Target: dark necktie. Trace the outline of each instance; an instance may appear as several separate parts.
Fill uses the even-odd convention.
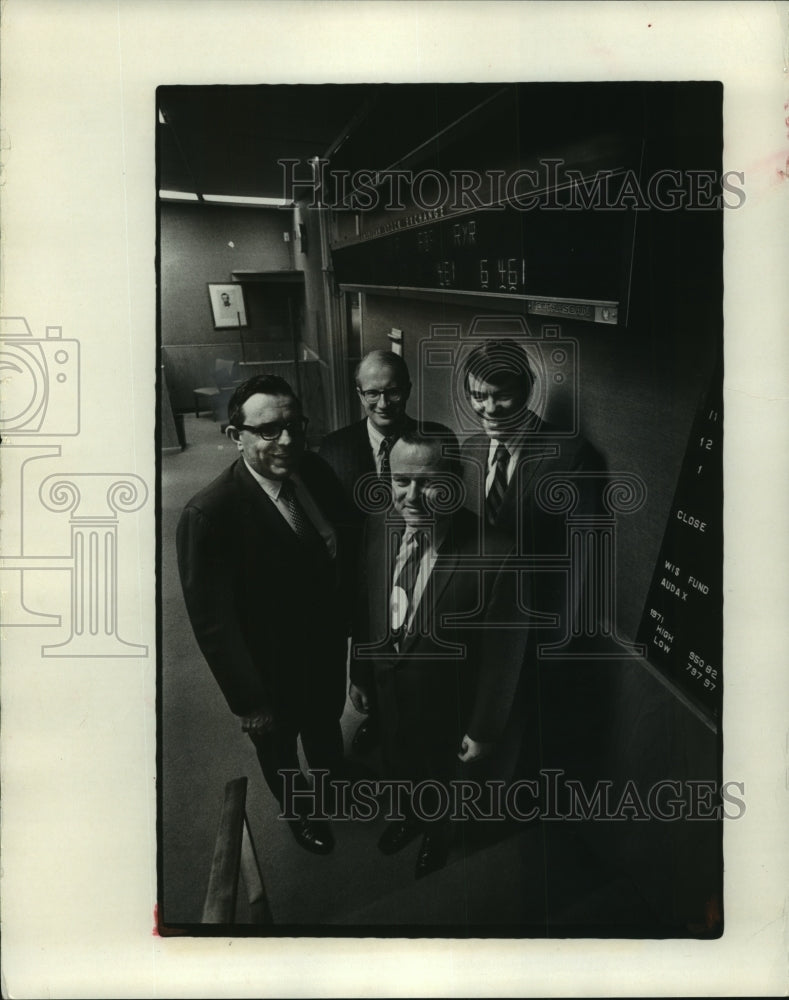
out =
[[[308,545],[324,544],[321,536],[307,515],[297,497],[293,483],[289,480],[285,480],[281,483],[279,495],[287,510],[296,534],[302,542]]]
[[[386,483],[387,485],[391,485],[391,475],[389,455],[393,443],[393,439],[384,437],[381,442],[378,453],[380,460],[380,464],[379,479]]]
[[[398,577],[393,586],[390,610],[390,621],[392,636],[395,641],[400,641],[406,632],[413,605],[415,587],[421,562],[423,557],[427,541],[426,534],[421,531],[416,531],[406,542],[410,547],[404,564]]]
[[[486,499],[485,508],[485,513],[488,523],[492,525],[496,523],[507,486],[507,470],[510,458],[510,454],[503,444],[499,444],[495,453],[495,469],[492,483]]]

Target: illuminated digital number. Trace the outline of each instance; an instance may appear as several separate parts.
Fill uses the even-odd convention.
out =
[[[438,279],[439,287],[449,287],[453,284],[455,275],[455,269],[453,261],[444,260],[437,263],[438,275]]]
[[[431,237],[431,232],[428,230],[417,233],[417,248],[418,252],[425,253],[429,252],[432,240]]]

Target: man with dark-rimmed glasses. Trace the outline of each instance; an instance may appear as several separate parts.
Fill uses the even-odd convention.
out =
[[[283,807],[283,770],[299,771],[295,788],[307,788],[307,779],[301,774],[297,754],[298,735],[310,768],[335,772],[341,764],[343,750],[340,721],[345,699],[348,587],[348,541],[351,518],[341,487],[324,461],[304,449],[307,421],[289,384],[277,376],[259,375],[237,387],[229,402],[227,435],[240,451],[239,459],[185,505],[177,530],[178,562],[187,609],[197,641],[229,705],[252,740],[268,787]],[[328,823],[308,819],[306,813],[289,822],[297,843],[315,853],[328,853],[334,845]]]

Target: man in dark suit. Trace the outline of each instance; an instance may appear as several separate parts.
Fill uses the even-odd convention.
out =
[[[383,759],[387,777],[412,783],[432,782],[448,788],[454,777],[479,780],[475,764],[490,754],[505,731],[523,659],[527,629],[517,627],[515,574],[501,571],[499,562],[483,571],[479,564],[482,542],[479,519],[459,504],[462,494],[458,462],[444,455],[457,444],[415,431],[405,431],[391,449],[393,506],[388,512],[371,516],[366,524],[351,664],[351,700],[364,713],[373,690],[380,708]],[[378,843],[382,853],[393,854],[422,832],[416,868],[417,879],[445,865],[449,851],[450,831],[447,816],[421,799],[406,802],[404,817],[389,824]],[[488,555],[497,551],[503,564],[510,542],[493,531],[488,536]]]
[[[510,535],[519,555],[538,557],[544,567],[532,575],[532,598],[536,612],[560,617],[553,627],[541,626],[536,637],[540,642],[554,641],[563,634],[572,614],[564,576],[557,564],[566,553],[566,512],[546,503],[538,495],[539,482],[547,475],[564,477],[578,493],[573,513],[593,515],[598,509],[603,462],[594,448],[580,435],[569,438],[527,406],[536,380],[526,353],[515,340],[485,341],[471,352],[464,363],[463,383],[471,408],[480,422],[481,432],[464,440],[461,455],[469,504],[484,518],[485,523]]]
[[[551,756],[551,747],[560,749],[561,755],[570,754],[572,739],[561,726],[567,704],[556,680],[555,659],[542,659],[542,652],[553,646],[552,655],[560,657],[577,630],[586,573],[584,553],[568,550],[566,499],[573,498],[573,516],[592,516],[598,513],[604,465],[597,451],[581,436],[568,437],[527,406],[536,380],[523,346],[511,339],[484,341],[467,356],[463,370],[463,387],[482,431],[463,442],[462,458],[469,505],[480,513],[486,527],[507,533],[517,554],[531,561],[529,609],[533,612],[528,647],[513,710],[509,752],[515,763],[515,775],[532,776]],[[553,482],[555,503],[546,502],[544,486]],[[576,566],[569,570],[571,554]]]
[[[344,706],[348,623],[345,548],[350,515],[341,489],[330,469],[316,456],[304,451],[306,419],[289,384],[277,376],[258,375],[236,388],[229,402],[227,434],[241,452],[237,460],[185,506],[177,530],[178,562],[186,605],[197,641],[230,707],[253,742],[267,784],[278,802],[283,805],[283,768],[299,771],[298,788],[308,787],[297,758],[297,738],[300,734],[309,767],[335,771],[343,758],[340,719]],[[300,817],[289,822],[298,844],[316,853],[328,853],[334,844],[329,824]]]
[[[406,412],[406,405],[412,388],[408,369],[402,357],[390,351],[373,350],[363,358],[357,367],[355,375],[356,390],[365,415],[362,419],[327,435],[319,447],[319,455],[331,466],[344,488],[349,499],[356,504],[362,518],[369,512],[361,492],[361,485],[365,477],[377,476],[388,489],[390,481],[390,452],[393,444],[404,431],[414,428],[417,423]],[[379,741],[377,714],[371,701],[369,715],[359,726],[353,740],[353,750],[363,755]],[[436,423],[427,425],[436,432],[447,430]]]
[[[389,474],[389,450],[401,432],[415,423],[406,413],[406,405],[412,389],[408,369],[402,357],[389,351],[375,350],[368,353],[357,366],[355,376],[356,390],[365,415],[362,419],[325,436],[318,453],[332,468],[351,499],[358,482],[367,474],[377,473],[388,480]]]

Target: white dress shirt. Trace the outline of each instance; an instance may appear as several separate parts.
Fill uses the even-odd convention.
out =
[[[368,437],[374,458],[376,471],[380,476],[381,470],[381,463],[382,459],[380,453],[380,446],[385,437],[383,433],[375,427],[368,417],[367,422],[367,427]]]
[[[426,530],[428,541],[425,546],[416,577],[411,603],[407,610],[405,625],[406,631],[410,631],[417,610],[438,557],[438,550],[443,542],[448,529],[448,520],[442,519],[433,525],[433,531]],[[409,527],[404,533],[393,572],[390,602],[390,623],[397,628],[399,614],[395,606],[397,583],[414,544],[414,536],[417,529]]]

